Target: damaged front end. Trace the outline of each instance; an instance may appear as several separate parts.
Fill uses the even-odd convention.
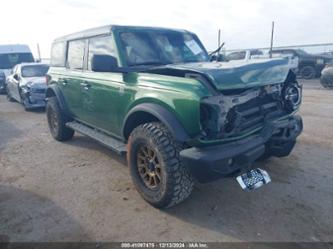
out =
[[[284,83],[268,85],[249,89],[226,90],[217,95],[203,98],[201,102],[200,111],[200,120],[202,129],[202,133],[199,139],[201,144],[198,146],[183,150],[180,154],[184,164],[186,165],[199,182],[208,182],[219,178],[236,174],[249,170],[253,162],[261,158],[272,156],[282,157],[289,155],[295,144],[297,136],[301,133],[303,126],[301,117],[295,114],[301,104],[302,92],[302,88],[297,82],[292,72]]]
[[[23,85],[20,87],[20,91],[23,104],[27,109],[36,108],[40,108],[45,107],[46,103],[45,101],[46,95],[46,84],[30,83]]]
[[[231,138],[257,131],[265,126],[265,124],[273,120],[289,115],[299,108],[301,103],[302,87],[294,80],[290,79],[293,77],[288,77],[289,79],[285,83],[275,84],[248,89],[226,90],[217,95],[203,98],[201,102],[200,111],[200,120],[202,128],[202,140],[213,140]]]

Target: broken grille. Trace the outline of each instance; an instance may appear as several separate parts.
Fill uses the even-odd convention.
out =
[[[269,95],[263,96],[265,97],[260,96],[245,103],[235,106],[229,110],[226,118],[226,122],[221,130],[221,135],[224,137],[228,137],[241,134],[259,127],[263,127],[265,120],[282,115],[283,111],[281,102],[273,98]]]

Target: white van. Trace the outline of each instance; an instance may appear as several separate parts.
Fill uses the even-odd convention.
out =
[[[0,45],[0,93],[5,91],[5,87],[6,77],[10,74],[13,67],[17,64],[19,64],[25,62],[34,62],[34,59],[32,53],[30,49],[27,45],[21,44],[16,44],[14,45]]]
[[[258,49],[249,49],[247,50],[236,51],[231,53],[230,53],[226,56],[226,60],[229,61],[239,60],[248,61],[254,59],[268,59],[270,58],[268,49],[263,51]],[[292,54],[290,53],[283,53],[275,52],[272,54],[272,58],[284,58],[288,59],[288,63],[291,70],[292,70],[296,73],[298,69],[299,59]]]

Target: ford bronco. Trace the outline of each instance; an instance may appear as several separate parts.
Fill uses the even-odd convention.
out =
[[[285,59],[250,60],[252,62],[213,62],[201,42],[195,34],[184,30],[146,27],[120,26],[111,25],[92,29],[58,38],[53,42],[51,56],[51,66],[48,73],[47,105],[46,109],[48,124],[52,135],[56,140],[63,141],[71,139],[75,131],[93,138],[116,152],[127,156],[127,160],[132,180],[138,191],[147,202],[156,207],[161,208],[169,207],[179,203],[189,196],[194,186],[194,181],[205,182],[228,176],[236,176],[245,172],[251,172],[253,163],[257,160],[271,156],[281,157],[289,155],[295,144],[297,136],[302,132],[302,119],[296,113],[301,103],[302,88],[297,82]],[[250,185],[257,182],[251,179]]]

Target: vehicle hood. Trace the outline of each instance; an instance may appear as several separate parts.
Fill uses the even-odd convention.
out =
[[[29,84],[30,87],[33,88],[47,88],[46,79],[46,77],[25,77],[21,82],[21,86]]]
[[[203,74],[210,79],[216,88],[220,90],[240,88],[246,88],[284,82],[286,79],[290,70],[290,66],[287,58],[278,58],[274,59],[255,59],[248,61],[213,62],[191,63],[167,65],[163,68],[178,70],[183,70],[192,73],[196,73]]]

